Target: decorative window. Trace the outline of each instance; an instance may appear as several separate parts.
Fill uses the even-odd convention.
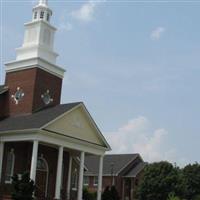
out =
[[[50,94],[48,93],[50,93],[48,89],[44,94],[41,95],[41,97],[43,101],[45,104],[45,105],[49,105],[52,101],[53,103],[53,98],[51,98]]]
[[[38,157],[37,164],[37,170],[44,171],[48,172],[48,166],[46,161],[43,157],[42,155],[39,159]]]
[[[50,14],[48,12],[47,15],[46,19],[48,22],[50,18]]]
[[[87,186],[89,185],[89,176],[84,176],[84,185]]]
[[[11,149],[8,153],[7,157],[6,166],[6,171],[5,175],[6,173],[5,179],[5,183],[9,183],[9,185],[12,181],[12,178],[14,171],[15,158],[14,149]]]
[[[98,185],[98,176],[94,176],[94,184],[95,186]]]
[[[44,11],[41,11],[40,15],[40,19],[43,19],[44,17]]]
[[[17,90],[14,95],[11,95],[11,98],[13,98],[15,102],[16,105],[19,104],[19,100],[20,102],[23,98],[25,94],[24,94],[23,90],[19,87],[17,87]]]
[[[77,190],[77,187],[78,175],[77,169],[75,168],[72,174],[72,188],[73,190]]]
[[[34,19],[37,19],[37,12],[35,12],[34,15]]]

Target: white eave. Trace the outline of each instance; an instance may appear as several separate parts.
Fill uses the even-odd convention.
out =
[[[40,58],[41,57],[36,57],[34,58],[26,59],[17,61],[13,61],[6,63],[5,64],[6,68],[6,72],[12,72],[22,70],[29,69],[37,67],[54,75],[60,78],[63,78],[64,76],[65,70],[62,68],[45,60]]]

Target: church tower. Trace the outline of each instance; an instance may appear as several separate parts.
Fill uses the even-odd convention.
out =
[[[60,67],[56,65],[56,59],[58,55],[54,50],[54,36],[56,31],[55,27],[51,25],[52,10],[49,8],[47,0],[39,0],[38,4],[33,8],[32,13],[32,21],[25,24],[25,30],[24,39],[23,43],[21,47],[16,49],[16,60],[5,64],[6,66],[6,77],[5,84],[8,88],[8,96],[9,100],[8,111],[9,115],[13,116],[14,115],[29,114],[50,106],[54,106],[61,103],[60,102],[62,84],[62,80],[64,75],[65,70]]]

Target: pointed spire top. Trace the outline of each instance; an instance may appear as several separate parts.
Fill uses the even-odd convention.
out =
[[[39,0],[39,5],[48,6],[48,0]]]

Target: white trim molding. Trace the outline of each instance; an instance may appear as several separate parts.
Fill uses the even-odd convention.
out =
[[[65,70],[62,68],[41,58],[40,57],[36,57],[34,58],[26,59],[17,61],[13,61],[6,63],[5,62],[6,69],[6,73],[22,70],[29,69],[37,67],[54,75],[60,78],[63,78],[64,76]]]

